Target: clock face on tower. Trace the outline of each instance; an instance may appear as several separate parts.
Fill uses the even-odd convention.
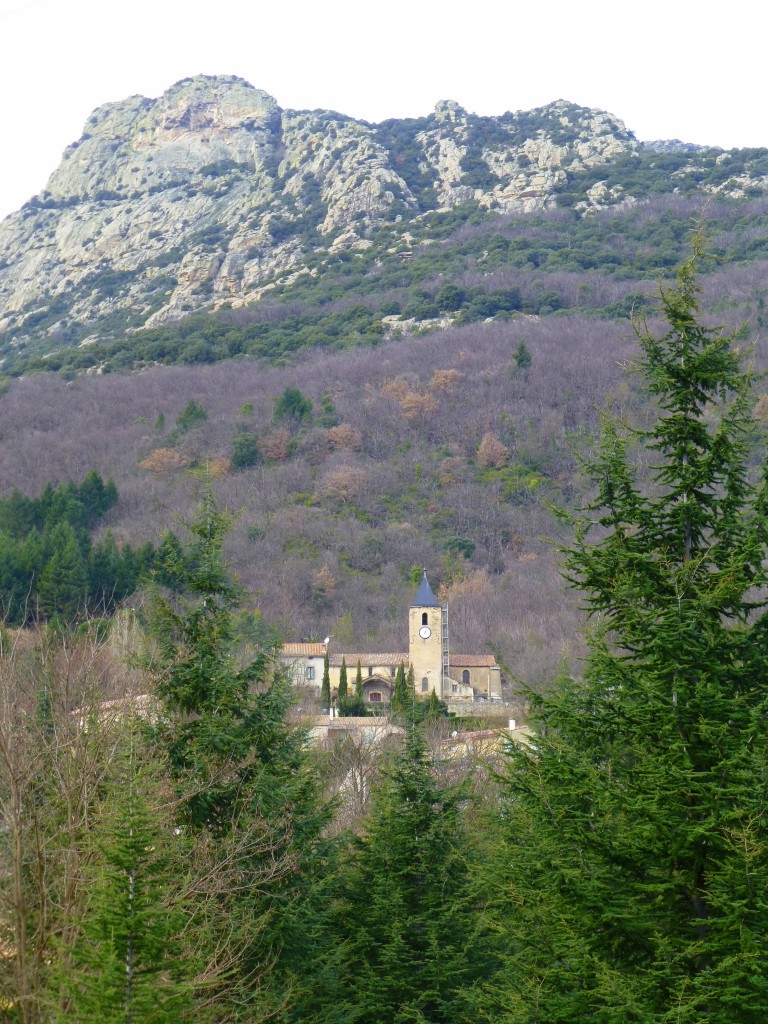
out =
[[[419,630],[419,636],[425,640],[430,638],[431,634],[431,630],[429,626],[423,625]]]

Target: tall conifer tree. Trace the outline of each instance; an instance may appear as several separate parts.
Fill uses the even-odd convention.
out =
[[[321,685],[321,704],[324,709],[330,709],[331,705],[331,694],[329,664],[329,654],[327,646],[324,653],[323,670]]]
[[[165,747],[180,806],[180,821],[195,842],[206,871],[199,898],[198,941],[203,955],[209,946],[208,986],[210,997],[218,1002],[217,1019],[257,1021],[273,1017],[288,1005],[288,991],[303,956],[307,922],[313,919],[312,897],[327,845],[320,835],[330,817],[307,759],[305,737],[284,720],[294,696],[288,679],[271,674],[269,651],[244,664],[236,649],[236,624],[241,592],[232,581],[221,549],[231,520],[210,491],[205,493],[196,519],[187,525],[193,542],[172,555],[169,575],[183,595],[157,600],[153,622],[158,654],[154,665],[162,711],[156,734]]]
[[[398,718],[405,716],[412,706],[412,702],[409,697],[404,666],[401,661],[397,669],[391,699],[391,712],[393,717]]]
[[[768,495],[764,474],[750,481],[752,381],[741,365],[731,336],[701,323],[694,258],[680,270],[675,287],[661,292],[661,310],[669,326],[660,338],[638,323],[642,377],[660,412],[648,430],[623,431],[605,417],[601,441],[587,467],[597,490],[595,501],[570,519],[576,538],[564,552],[565,577],[583,592],[595,622],[584,679],[567,679],[550,694],[532,697],[537,741],[510,751],[504,819],[507,840],[502,869],[507,895],[508,963],[490,1001],[495,1021],[570,1024],[574,1021],[759,1024],[768,1008],[768,826],[765,809],[768,774],[768,619],[765,596],[768,537]],[[646,458],[632,459],[638,446]]]
[[[410,1022],[442,1024],[463,1020],[464,995],[484,970],[486,955],[471,894],[471,877],[466,861],[468,846],[460,811],[467,794],[461,786],[441,786],[428,756],[420,728],[409,722],[403,749],[394,757],[373,797],[373,807],[330,896],[340,938],[335,954],[334,969],[319,979],[326,987],[315,993],[316,1007],[310,1018],[319,1022],[356,1021],[360,1024],[396,1024]]]
[[[112,803],[94,829],[95,855],[89,870],[89,905],[78,940],[61,965],[63,1010],[56,1013],[56,1021],[76,1021],[80,1024],[178,1024],[192,1008],[192,966],[180,956],[182,932],[188,917],[179,898],[183,883],[177,870],[182,862],[177,849],[175,868],[172,846],[180,847],[182,840],[173,834],[150,796],[147,774],[137,764],[134,748],[135,736],[126,739],[126,749],[117,755]]]
[[[338,690],[338,695],[339,703],[346,700],[348,695],[347,664],[343,655],[340,671]]]

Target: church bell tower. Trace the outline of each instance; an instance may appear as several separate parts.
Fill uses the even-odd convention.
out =
[[[443,650],[447,642],[445,613],[432,591],[425,570],[417,592],[409,611],[409,664],[413,668],[415,688],[417,697],[428,697],[433,690],[440,699],[443,695]]]

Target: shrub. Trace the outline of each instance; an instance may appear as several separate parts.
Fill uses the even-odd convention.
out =
[[[477,460],[480,465],[484,467],[500,469],[506,464],[509,458],[509,452],[505,445],[492,433],[486,433],[483,437],[477,452]]]
[[[285,428],[279,428],[272,431],[259,441],[259,447],[264,458],[273,461],[280,461],[287,458],[291,441],[291,435]]]
[[[181,431],[186,431],[195,425],[208,419],[207,413],[203,407],[194,400],[191,399],[181,414],[177,417],[176,424],[177,429]]]
[[[355,451],[359,451],[362,446],[362,435],[360,431],[348,424],[340,424],[340,425],[330,428],[327,435],[330,447],[335,450],[344,449]]]
[[[298,422],[311,420],[313,408],[311,401],[298,389],[293,387],[286,387],[281,396],[275,400],[274,419],[279,422],[285,420]]]
[[[230,461],[233,469],[238,470],[250,467],[262,461],[262,454],[257,436],[249,431],[243,431],[236,434],[233,440]]]
[[[158,474],[162,474],[174,471],[183,468],[188,464],[188,460],[180,453],[172,449],[166,448],[158,448],[149,453],[149,455],[138,464],[140,469]]]

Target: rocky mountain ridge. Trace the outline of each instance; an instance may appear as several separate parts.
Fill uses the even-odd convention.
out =
[[[469,205],[485,213],[527,213],[551,208],[579,175],[594,173],[574,204],[583,212],[636,199],[627,189],[595,178],[595,170],[638,156],[644,149],[619,119],[560,100],[535,110],[485,118],[467,112],[454,101],[441,101],[429,117],[369,124],[332,111],[284,111],[271,96],[238,78],[197,76],[177,83],[156,100],[137,96],[96,109],[79,140],[67,148],[45,191],[0,224],[0,353],[32,347],[80,344],[175,320],[192,311],[247,304],[258,300],[276,281],[301,272],[318,273],[328,256],[378,247],[389,252],[413,245],[414,233],[428,243],[427,214]],[[736,185],[743,190],[756,182],[743,173]],[[699,159],[698,148],[685,155]]]

